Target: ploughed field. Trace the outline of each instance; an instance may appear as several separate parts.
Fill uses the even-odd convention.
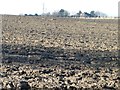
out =
[[[22,88],[26,89],[31,88],[50,88],[67,90],[86,89],[107,89],[114,90],[120,89],[119,85],[120,79],[118,73],[119,69],[118,66],[119,62],[118,53],[118,26],[117,19],[91,19],[69,18],[52,17],[30,16],[15,16],[4,15],[2,18],[2,52],[3,56],[1,70],[0,74],[1,78],[1,87],[6,88],[10,88],[14,89],[18,88]],[[13,88],[9,86],[12,82]]]
[[[2,40],[3,46],[3,58],[4,58],[3,62],[12,60],[17,61],[23,62],[27,61],[27,62],[31,61],[31,63],[39,62],[39,60],[44,60],[48,59],[53,60],[66,60],[79,61],[91,63],[96,63],[96,61],[102,61],[101,63],[105,61],[111,62],[117,59],[118,53],[117,48],[118,50],[118,31],[117,20],[101,20],[83,19],[63,18],[44,17],[40,17],[20,16],[3,16],[2,21],[3,41]]]

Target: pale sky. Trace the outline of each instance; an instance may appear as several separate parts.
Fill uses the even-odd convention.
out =
[[[61,9],[64,9],[68,11],[72,14],[74,14],[78,12],[80,9],[83,12],[88,12],[88,13],[93,10],[96,11],[100,11],[107,14],[109,16],[118,16],[118,4],[119,0],[0,0],[0,14],[26,14],[24,13],[30,14],[34,14],[36,13],[41,14],[43,11],[43,2],[44,4],[45,12],[50,12],[57,11]]]

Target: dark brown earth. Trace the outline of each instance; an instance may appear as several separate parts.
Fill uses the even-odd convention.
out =
[[[2,52],[3,56],[2,63],[0,70],[0,84],[0,88],[9,89],[26,89],[24,90],[33,89],[38,89],[42,88],[46,89],[65,90],[85,90],[83,89],[92,90],[116,90],[120,89],[119,85],[120,81],[119,71],[118,44],[118,26],[117,19],[91,19],[69,18],[64,18],[33,16],[13,16],[3,15],[2,18]]]

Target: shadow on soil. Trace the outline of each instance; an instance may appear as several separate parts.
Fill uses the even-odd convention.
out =
[[[59,61],[59,60],[71,62],[69,61],[79,61],[84,64],[96,65],[100,65],[102,66],[106,65],[111,66],[111,65],[113,66],[117,66],[119,62],[118,51],[111,51],[111,52],[107,50],[106,51],[92,50],[83,50],[67,49],[63,49],[59,47],[45,47],[41,45],[37,46],[33,46],[17,45],[9,45],[3,44],[2,47],[2,51],[3,57],[2,62],[5,63],[17,62],[26,63],[34,64],[35,63],[40,63],[42,61],[52,60],[53,61]]]

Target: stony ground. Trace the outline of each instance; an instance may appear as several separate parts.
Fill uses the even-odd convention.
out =
[[[66,18],[44,17],[36,16],[38,17],[30,16],[10,16],[6,15],[2,17],[2,34],[3,38],[2,43],[2,49],[3,57],[1,66],[0,71],[0,88],[3,89],[12,89],[10,90],[17,89],[25,90],[32,89],[38,89],[42,88],[46,89],[65,90],[82,90],[86,89],[90,90],[116,90],[120,89],[119,85],[120,81],[119,71],[118,44],[118,25],[117,20],[113,19],[92,19]]]
[[[119,75],[118,77],[118,68],[113,67],[107,68],[103,67],[95,68],[88,66],[83,65],[78,62],[61,62],[54,64],[56,63],[48,63],[48,61],[45,62],[47,63],[41,63],[36,65],[22,64],[14,64],[4,65],[2,66],[0,74],[1,78],[1,84],[2,84],[4,88],[15,89],[19,89],[21,90],[23,88],[26,90],[32,88],[36,90],[37,89],[44,88],[45,90],[49,88],[49,89],[52,88],[52,90],[91,90],[117,90],[119,89],[120,77]]]

